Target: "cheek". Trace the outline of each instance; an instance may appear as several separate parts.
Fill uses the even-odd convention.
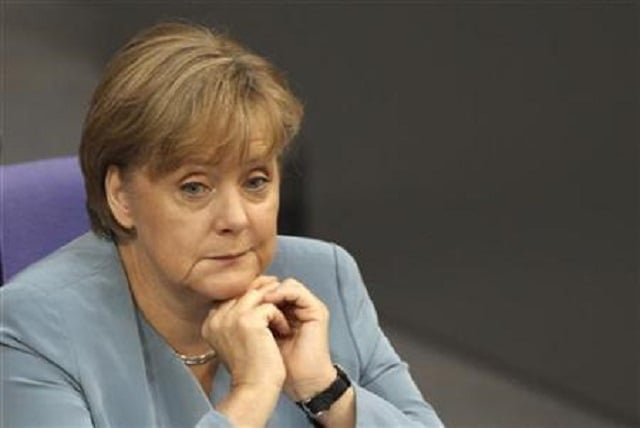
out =
[[[136,219],[136,227],[138,238],[154,246],[161,247],[172,244],[175,245],[179,244],[183,229],[179,225],[174,216],[168,215],[162,208],[150,204],[145,208],[144,212],[140,212]]]
[[[265,206],[261,213],[259,213],[258,220],[259,228],[265,238],[271,237],[275,237],[277,230],[277,224],[279,205],[279,200],[276,194],[271,202]]]
[[[270,263],[275,251],[277,231],[278,199],[275,198],[270,204],[264,206],[259,212],[255,213],[253,222],[256,236],[260,244],[258,254],[263,271]]]
[[[157,258],[163,262],[173,264],[178,263],[182,260],[191,256],[201,238],[206,235],[206,220],[204,216],[178,209],[170,204],[155,200],[148,200],[146,204],[137,211],[137,222],[136,226],[138,238],[148,249],[147,251],[155,253]]]

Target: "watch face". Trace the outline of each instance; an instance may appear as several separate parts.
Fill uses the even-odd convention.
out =
[[[333,403],[338,400],[328,394],[323,394],[314,399],[312,403],[309,403],[308,407],[312,414],[317,417],[323,412],[329,409]]]

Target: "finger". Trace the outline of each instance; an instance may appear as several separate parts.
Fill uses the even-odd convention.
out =
[[[293,279],[285,279],[280,286],[267,292],[263,298],[264,302],[272,303],[278,306],[287,306],[287,312],[292,312],[299,320],[304,321],[319,318],[329,314],[323,302],[314,295],[303,285],[299,282]]]
[[[263,319],[271,331],[277,336],[287,336],[291,334],[291,326],[281,310],[272,304],[262,304],[256,308],[256,314]]]
[[[280,302],[292,304],[296,306],[308,306],[321,301],[309,291],[303,284],[296,280],[291,278],[287,278],[281,283],[279,287],[271,289],[264,295],[268,302],[277,297]]]
[[[213,312],[217,312],[221,314],[226,312],[236,304],[242,296],[240,296],[232,299],[216,301],[213,304],[209,312],[210,316]],[[252,281],[248,289],[249,290],[255,290],[264,289],[268,286],[276,282],[277,282],[277,277],[273,276],[261,275]]]
[[[219,301],[215,302],[212,306],[209,311],[209,317],[210,317],[214,314],[221,314],[225,313],[237,303],[237,299],[228,299],[230,300]]]
[[[238,300],[234,307],[234,310],[241,311],[245,311],[255,307],[261,303],[263,298],[264,294],[279,287],[280,284],[276,281],[270,281],[272,282],[265,283],[261,285],[261,288],[257,289],[249,289],[245,294],[238,298]]]
[[[213,342],[210,337],[211,332],[215,329],[215,325],[219,325],[229,311],[235,304],[237,299],[229,299],[231,300],[221,301],[213,306],[209,311],[208,315],[201,327],[200,334],[204,338],[213,346]]]
[[[249,289],[259,289],[263,287],[268,284],[279,281],[277,280],[279,279],[275,276],[262,275],[257,277],[257,278],[253,280],[249,287]]]

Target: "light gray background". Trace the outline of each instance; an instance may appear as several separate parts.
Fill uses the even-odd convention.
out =
[[[25,2],[8,1],[2,7],[2,159],[4,164],[75,153],[87,100],[110,54],[138,29],[163,19],[181,17],[224,29],[283,68],[306,105],[307,115],[299,141],[287,201],[289,212],[304,213],[292,230],[343,244],[357,257],[382,318],[425,343],[433,343],[620,422],[639,423],[638,167],[638,3],[630,2],[435,2],[395,4],[277,3]]]

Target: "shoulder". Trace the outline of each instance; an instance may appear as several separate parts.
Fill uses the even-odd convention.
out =
[[[313,258],[318,258],[331,257],[334,250],[335,244],[331,242],[313,238],[294,236],[279,235],[277,241],[277,247],[276,258],[280,257],[289,258],[302,258],[306,257]]]
[[[277,250],[270,271],[275,272],[288,271],[293,269],[298,275],[302,271],[310,273],[322,273],[324,277],[329,271],[334,273],[343,265],[356,265],[353,257],[342,247],[335,243],[317,239],[305,237],[289,236],[278,236]]]
[[[77,337],[78,333],[94,315],[102,310],[95,302],[108,303],[117,293],[121,275],[121,268],[115,247],[112,243],[103,240],[92,234],[85,234],[19,273],[0,289],[0,305],[2,309],[0,319],[0,344],[22,349],[57,359],[67,352],[70,338]]]
[[[331,308],[336,308],[353,294],[361,294],[363,290],[361,276],[357,265],[353,257],[342,247],[334,243],[310,238],[286,236],[279,236],[276,254],[267,274],[274,275],[281,279],[289,277],[295,278],[307,286]]]
[[[86,285],[87,279],[98,276],[102,273],[108,273],[119,267],[117,251],[113,243],[98,237],[92,233],[87,233],[70,242],[46,257],[34,263],[13,277],[7,284],[0,288],[0,292],[3,298],[12,298],[17,295],[40,295],[57,294],[68,288],[78,287],[81,283]]]
[[[67,244],[43,259],[33,264],[12,278],[7,284],[0,288],[0,300],[3,310],[3,322],[15,315],[21,319],[29,319],[30,311],[41,311],[45,308],[67,316],[75,312],[74,308],[85,306],[90,307],[95,306],[96,301],[105,301],[107,296],[123,292],[121,284],[126,282],[116,247],[112,242],[104,240],[91,233],[88,233]]]

